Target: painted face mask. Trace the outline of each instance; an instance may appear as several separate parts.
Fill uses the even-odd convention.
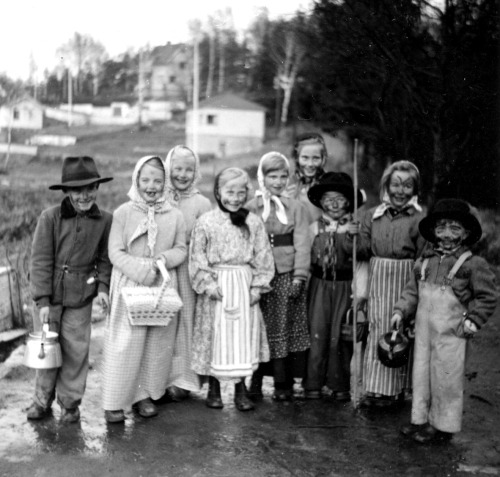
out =
[[[388,193],[391,204],[395,209],[401,209],[408,203],[415,193],[414,182],[409,172],[403,171],[393,171],[388,188]]]
[[[435,224],[434,232],[437,244],[439,248],[445,251],[452,251],[459,247],[468,237],[469,233],[460,222],[448,219],[441,219]]]

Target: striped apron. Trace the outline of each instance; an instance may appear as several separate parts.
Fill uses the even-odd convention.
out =
[[[368,393],[379,394],[386,396],[397,396],[406,388],[411,388],[411,358],[406,366],[399,368],[388,368],[381,363],[378,358],[378,340],[384,334],[390,331],[391,327],[390,323],[394,305],[399,298],[404,287],[411,276],[414,261],[410,259],[399,260],[375,257],[371,257],[370,264],[368,306],[368,317],[370,328],[364,362],[364,391]]]
[[[218,266],[214,267],[218,274],[218,285],[222,292],[223,297],[221,301],[217,301],[215,307],[215,317],[213,325],[212,358],[210,365],[210,375],[224,379],[250,376],[257,369],[259,362],[260,328],[259,305],[250,306],[250,287],[252,276],[250,266]]]

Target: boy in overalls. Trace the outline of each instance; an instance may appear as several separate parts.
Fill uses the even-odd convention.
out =
[[[420,232],[432,245],[415,264],[414,272],[401,297],[395,305],[392,320],[393,326],[399,327],[402,320],[409,321],[416,311],[413,375],[413,394],[411,424],[401,427],[402,433],[420,443],[448,440],[461,429],[464,387],[464,376],[467,342],[484,324],[494,311],[497,303],[495,277],[485,260],[473,254],[468,248],[481,238],[482,230],[478,221],[471,213],[467,203],[458,199],[443,199],[438,202],[432,212],[418,224]]]
[[[111,214],[98,208],[96,201],[99,184],[110,181],[110,177],[104,178],[99,175],[94,159],[86,157],[68,157],[63,161],[61,183],[50,186],[50,190],[62,190],[65,196],[61,204],[44,210],[39,218],[33,240],[30,269],[30,288],[39,315],[34,317],[34,329],[39,330],[45,323],[49,323],[50,330],[58,333],[62,356],[62,367],[37,370],[33,403],[26,411],[28,420],[40,420],[50,415],[52,403],[57,393],[57,400],[61,407],[61,421],[66,422],[77,422],[80,416],[79,407],[86,386],[91,328],[92,300],[97,296],[99,304],[105,309],[109,305],[108,294],[111,271],[111,264],[108,257],[108,241],[112,218]]]

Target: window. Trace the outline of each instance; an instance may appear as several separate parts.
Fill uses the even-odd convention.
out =
[[[186,67],[186,63],[184,62],[180,62],[179,64],[179,68],[180,70],[184,70]]]
[[[172,85],[173,82],[174,84],[176,80],[176,76],[173,75],[169,77],[169,81]]]
[[[121,117],[122,115],[122,108],[120,106],[116,106],[114,107],[113,108],[113,117]]]
[[[20,112],[18,108],[14,108],[13,111],[13,119],[16,120],[20,119]]]
[[[207,114],[207,124],[210,125],[216,125],[217,123],[217,117],[218,116],[209,114],[208,116]]]

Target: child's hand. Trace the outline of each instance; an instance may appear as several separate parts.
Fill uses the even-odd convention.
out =
[[[153,269],[153,267],[149,270],[143,282],[143,285],[149,287],[153,286],[154,282],[155,283],[157,276],[157,270]]]
[[[208,294],[211,299],[215,300],[222,301],[223,296],[221,288],[217,286],[215,289],[211,290]]]
[[[476,324],[469,319],[466,319],[464,322],[464,334],[467,336],[473,336],[478,330]]]
[[[42,325],[49,322],[49,318],[50,308],[49,306],[43,306],[45,307],[41,307],[39,311],[39,318]]]
[[[353,222],[349,222],[347,226],[347,231],[349,235],[354,236],[359,234],[360,228],[360,223],[356,221],[357,222],[351,221]]]
[[[391,328],[395,329],[399,329],[401,325],[402,319],[401,315],[397,313],[394,313],[391,319]]]
[[[300,280],[293,280],[292,284],[291,284],[289,296],[290,298],[295,299],[299,297],[302,292],[304,285],[304,281]]]
[[[102,309],[105,314],[109,314],[109,297],[107,293],[105,292],[99,292],[97,298],[97,303]]]

